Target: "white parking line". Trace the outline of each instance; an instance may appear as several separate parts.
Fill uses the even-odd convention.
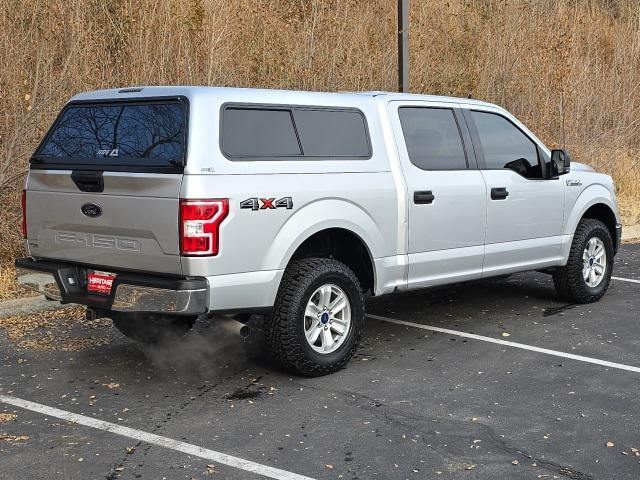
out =
[[[367,314],[367,316],[377,320],[415,328],[447,334],[507,346],[570,359],[579,361],[632,372],[640,373],[640,367],[632,366],[598,359],[544,348],[489,337],[453,330],[437,327],[404,321],[376,315]]]
[[[637,283],[640,284],[640,280],[632,279],[625,278],[621,277],[612,276],[611,278],[614,280],[620,281],[624,281],[633,283]]]
[[[0,402],[81,425],[109,432],[158,446],[170,449],[201,458],[266,477],[279,480],[315,480],[311,478],[290,472],[204,448],[191,444],[139,430],[77,414],[7,395],[0,395]]]

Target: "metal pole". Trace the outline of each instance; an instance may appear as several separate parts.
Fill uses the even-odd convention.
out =
[[[409,93],[409,56],[408,33],[409,22],[408,7],[409,0],[398,0],[398,84],[398,92]]]

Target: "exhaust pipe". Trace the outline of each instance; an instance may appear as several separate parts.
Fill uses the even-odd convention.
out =
[[[219,315],[215,315],[210,317],[214,322],[222,327],[226,331],[235,335],[237,335],[241,338],[246,339],[250,334],[250,328],[247,324],[242,323],[235,319],[228,316]]]

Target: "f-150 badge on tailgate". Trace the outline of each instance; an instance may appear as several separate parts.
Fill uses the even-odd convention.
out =
[[[250,198],[245,200],[240,203],[240,209],[250,209],[254,211],[260,210],[264,210],[280,208],[293,209],[293,204],[292,197],[284,197],[277,200],[274,198]]]

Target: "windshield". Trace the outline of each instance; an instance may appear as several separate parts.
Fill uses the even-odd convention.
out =
[[[186,114],[184,102],[179,100],[145,102],[72,104],[65,108],[34,156],[34,162],[48,164],[73,164],[82,165],[172,167],[183,165],[185,149]]]

